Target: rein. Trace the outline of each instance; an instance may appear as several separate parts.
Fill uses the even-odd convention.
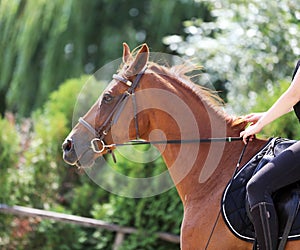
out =
[[[166,144],[180,144],[199,143],[219,142],[229,142],[240,141],[243,139],[240,137],[224,137],[220,138],[204,138],[196,139],[176,140],[161,140],[155,141],[135,140],[130,140],[129,142],[123,143],[119,143],[108,145],[110,147],[129,146],[140,145],[148,145],[153,144],[151,145]]]
[[[239,168],[245,153],[247,146],[248,146],[250,137],[248,137],[246,141],[247,142],[244,146],[238,160],[234,171],[229,181],[229,182],[228,186],[229,184],[230,186],[234,179],[237,173],[240,168]],[[214,233],[218,222],[221,214],[221,207],[222,207],[221,205],[219,210],[213,226],[211,230],[210,234],[205,247],[204,250],[207,250],[212,238],[213,234]],[[240,139],[242,139],[241,137]]]

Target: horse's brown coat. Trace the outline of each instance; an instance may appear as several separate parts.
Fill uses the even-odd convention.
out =
[[[183,130],[173,117],[162,109],[146,109],[139,113],[138,117],[140,137],[146,140],[160,140],[162,133],[150,133],[158,129],[162,132],[167,139],[184,139],[197,133],[202,138],[231,136],[238,137],[240,132],[246,125],[242,119],[229,117],[216,103],[217,98],[213,93],[202,88],[197,87],[184,74],[188,72],[185,66],[170,69],[148,61],[149,53],[148,47],[145,43],[135,55],[131,54],[128,46],[124,43],[123,58],[123,64],[118,73],[132,81],[135,77],[147,64],[148,67],[136,90],[137,101],[140,111],[144,107],[169,107],[173,105],[169,100],[165,100],[160,93],[169,93],[183,101],[191,112],[197,124],[198,131],[192,131],[193,127],[189,124],[185,124]],[[184,216],[181,229],[181,250],[201,250],[205,248],[214,223],[220,208],[220,201],[222,193],[232,174],[244,145],[241,141],[228,143],[212,143],[202,144],[157,146],[161,153],[175,184],[184,207]],[[80,156],[88,166],[91,160],[100,156],[90,151],[86,151],[90,144],[92,136],[82,124],[77,124],[68,136],[69,140],[76,144],[76,158],[72,149],[68,144],[68,154],[65,153],[64,158],[67,162],[74,165]],[[252,249],[251,244],[236,238],[228,229],[220,216],[217,226],[207,249],[226,250],[233,250]],[[106,144],[117,143],[122,143],[135,138],[136,132],[133,121],[128,123],[128,117],[132,117],[132,103],[128,102],[119,119],[105,138]],[[98,129],[112,109],[107,105],[100,105],[101,97],[84,117],[85,120]],[[266,141],[255,139],[249,145],[244,156],[243,163],[251,158],[263,145]],[[111,95],[116,96],[124,92],[128,88],[125,84],[118,82],[112,82],[108,91]],[[290,250],[299,249],[298,241],[288,242],[286,249]],[[179,106],[174,108],[171,112],[177,112],[180,117],[185,115],[185,110]],[[190,160],[193,156],[189,152],[198,152],[194,160]],[[176,158],[180,152],[180,159]]]

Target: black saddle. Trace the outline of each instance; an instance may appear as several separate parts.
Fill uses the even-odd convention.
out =
[[[231,231],[239,238],[248,241],[255,241],[255,235],[253,226],[249,217],[249,207],[248,200],[246,196],[246,185],[250,178],[269,161],[297,141],[280,138],[273,138],[268,141],[266,145],[240,169],[224,190],[221,206],[222,213],[224,220]],[[279,236],[283,239],[300,239],[300,213],[298,213],[300,200],[300,182],[296,183],[279,190],[274,194],[273,198],[277,212],[279,221]]]

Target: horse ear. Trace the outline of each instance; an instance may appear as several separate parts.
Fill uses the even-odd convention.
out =
[[[141,71],[143,70],[147,63],[149,58],[149,49],[147,45],[148,44],[143,44],[141,48],[138,52],[134,60],[126,72],[126,75],[129,77],[137,74]]]
[[[124,42],[123,45],[123,63],[127,63],[127,62],[131,56],[130,49],[128,45],[126,45],[128,44]]]

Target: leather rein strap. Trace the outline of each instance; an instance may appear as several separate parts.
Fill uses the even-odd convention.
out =
[[[140,140],[130,140],[130,141],[126,143],[122,143],[118,144],[119,143],[113,144],[110,145],[114,147],[125,146],[143,145],[147,145],[151,144],[153,145],[166,144],[181,144],[200,143],[219,142],[229,142],[240,141],[243,139],[240,137],[223,137],[219,138],[203,138],[197,139],[175,140],[147,141],[139,139]]]
[[[240,165],[244,156],[246,149],[249,143],[249,136],[246,141],[247,142],[244,146],[238,160],[234,171],[229,181],[228,186],[233,182],[234,178],[235,177],[237,173],[240,168]],[[213,234],[214,233],[220,217],[221,213],[221,207],[223,206],[220,206],[218,213],[212,228],[208,239],[205,247],[204,250],[207,250],[212,238]]]

